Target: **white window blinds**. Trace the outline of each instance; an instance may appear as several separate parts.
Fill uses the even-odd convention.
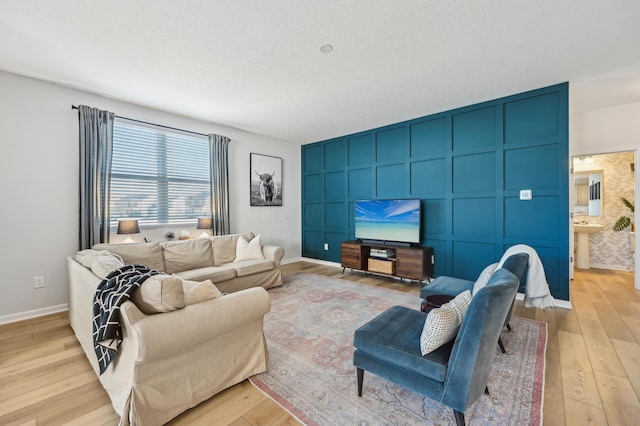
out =
[[[116,120],[114,124],[112,173],[110,191],[110,226],[116,226],[119,219],[130,218],[138,219],[140,224],[174,224],[190,222],[199,217],[211,216],[210,156],[208,139],[204,136],[181,133],[155,127]]]

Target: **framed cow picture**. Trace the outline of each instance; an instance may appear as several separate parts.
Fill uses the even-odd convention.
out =
[[[250,206],[282,206],[282,158],[254,153],[250,153]]]

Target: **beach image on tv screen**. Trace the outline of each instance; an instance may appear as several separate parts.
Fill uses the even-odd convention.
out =
[[[368,200],[355,202],[355,237],[361,239],[369,239],[418,243],[420,236],[420,200]]]

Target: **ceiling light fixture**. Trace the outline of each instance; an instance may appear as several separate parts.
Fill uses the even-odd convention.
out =
[[[329,44],[325,44],[319,47],[320,52],[327,54],[333,51],[333,46]]]

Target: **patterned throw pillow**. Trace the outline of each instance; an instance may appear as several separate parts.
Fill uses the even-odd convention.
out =
[[[497,267],[498,263],[493,263],[495,264],[488,265],[480,274],[473,287],[472,296],[475,296],[480,289],[484,288],[495,271]]]
[[[454,309],[442,308],[434,308],[428,314],[424,324],[420,340],[421,354],[426,355],[449,341],[456,336],[460,325],[457,314]]]
[[[466,290],[458,295],[448,303],[444,304],[441,308],[450,309],[456,312],[459,323],[460,325],[464,317],[472,300],[472,295],[470,290]]]
[[[423,329],[420,340],[421,352],[423,356],[433,351],[449,341],[457,335],[459,328],[471,302],[472,296],[470,291],[466,290],[447,303],[438,308],[434,308],[428,314]]]

